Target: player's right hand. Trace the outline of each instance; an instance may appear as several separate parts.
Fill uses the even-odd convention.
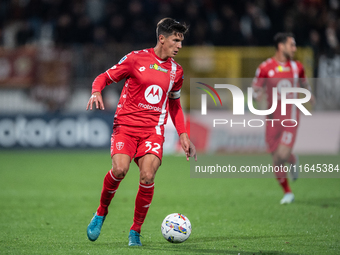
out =
[[[257,101],[262,101],[263,95],[264,92],[262,88],[257,87],[253,87],[253,98]]]
[[[93,103],[95,103],[96,107],[96,109],[105,110],[105,109],[101,93],[99,92],[94,92],[91,96],[87,104],[86,110],[90,109],[91,111],[93,107]]]

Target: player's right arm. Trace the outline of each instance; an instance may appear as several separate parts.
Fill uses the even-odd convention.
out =
[[[101,92],[105,87],[109,85],[113,82],[117,83],[119,81],[129,76],[133,60],[133,55],[130,53],[122,58],[119,63],[115,65],[109,69],[105,72],[97,76],[92,84],[92,93],[90,98],[87,104],[86,110],[90,109],[91,111],[93,108],[93,104],[95,104],[97,109],[104,110],[105,108]]]
[[[265,81],[266,76],[264,70],[264,63],[262,63],[257,69],[255,75],[255,76],[252,82],[252,87],[254,92],[253,95],[254,99],[258,100],[256,101],[261,101],[263,97],[264,93],[264,89]]]
[[[258,101],[261,101],[263,97],[264,91],[264,89],[263,88],[254,86],[253,89],[254,93],[253,94],[254,99]]]

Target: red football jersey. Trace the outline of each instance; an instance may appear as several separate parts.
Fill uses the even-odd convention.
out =
[[[137,132],[155,132],[160,135],[164,134],[164,125],[167,121],[169,104],[168,98],[176,99],[180,97],[180,92],[183,82],[183,69],[172,57],[165,60],[160,59],[155,53],[153,48],[137,51],[133,51],[125,56],[115,65],[104,73],[105,77],[105,81],[94,81],[92,93],[103,89],[103,86],[107,85],[113,82],[117,82],[125,78],[126,80],[118,103],[114,121],[114,126],[124,126],[126,131]]]
[[[281,115],[281,88],[286,87],[300,87],[300,83],[301,84],[307,83],[303,66],[300,62],[296,61],[288,61],[284,63],[280,63],[273,58],[270,58],[265,61],[257,68],[256,73],[252,86],[257,87],[266,88],[268,108],[272,106],[273,87],[277,87],[278,98],[278,102],[277,107],[271,117],[273,119],[293,119],[298,121],[299,115],[299,111],[295,105],[287,104],[286,115]],[[297,93],[289,93],[285,96],[288,98],[296,98],[298,97]]]

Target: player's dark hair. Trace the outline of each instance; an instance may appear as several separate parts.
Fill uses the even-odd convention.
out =
[[[182,24],[179,22],[171,18],[163,18],[163,19],[159,21],[157,25],[156,32],[157,40],[161,34],[167,37],[175,33],[179,33],[184,35],[188,31],[189,27],[184,23]]]
[[[278,49],[279,42],[280,43],[286,43],[287,39],[290,37],[294,38],[294,34],[292,33],[287,32],[285,33],[277,33],[274,37],[274,44],[276,49]]]

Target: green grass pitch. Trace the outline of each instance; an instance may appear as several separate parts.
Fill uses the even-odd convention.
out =
[[[248,254],[340,254],[340,179],[300,179],[291,185],[296,197],[295,203],[284,206],[278,204],[283,194],[275,179],[198,179],[190,178],[189,165],[184,156],[166,156],[163,160],[163,164],[157,173],[154,198],[142,230],[142,247],[128,247],[128,233],[132,222],[135,196],[138,188],[138,170],[134,163],[113,200],[100,237],[96,242],[90,242],[86,235],[86,228],[98,205],[104,175],[111,167],[109,152],[75,151],[0,151],[0,254]],[[189,218],[192,224],[192,233],[189,239],[181,244],[170,244],[161,236],[160,225],[165,216],[175,212],[181,212]],[[234,166],[253,161],[267,163],[271,161],[269,155],[231,155],[226,157]],[[300,156],[300,163],[316,162],[339,163],[339,155],[335,156]]]

